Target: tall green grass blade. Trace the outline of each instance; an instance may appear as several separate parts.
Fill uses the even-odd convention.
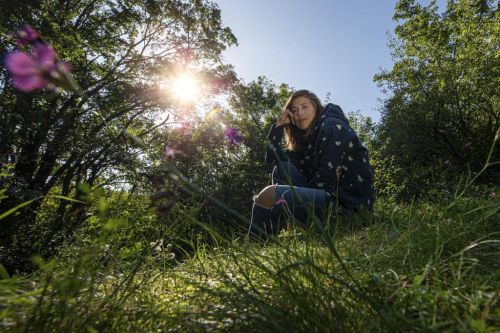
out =
[[[1,220],[14,213],[18,210],[24,207],[29,205],[33,202],[41,199],[45,197],[41,196],[36,198],[35,198],[22,203],[10,209],[4,213],[0,215],[0,220]]]

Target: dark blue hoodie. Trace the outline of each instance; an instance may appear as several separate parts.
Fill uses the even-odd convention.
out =
[[[283,161],[289,160],[299,169],[308,182],[307,187],[324,189],[333,202],[338,201],[342,207],[350,211],[359,211],[365,208],[372,210],[375,199],[375,193],[373,185],[373,173],[369,162],[367,150],[362,144],[339,106],[329,103],[316,121],[312,132],[306,142],[306,146],[304,152],[282,151],[282,142],[284,131],[284,126],[277,127],[273,124],[268,137],[274,149],[267,149],[266,156],[266,162],[271,164],[278,165],[277,157]]]

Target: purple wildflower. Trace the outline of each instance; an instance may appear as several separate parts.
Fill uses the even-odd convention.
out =
[[[61,61],[56,61],[56,53],[51,46],[43,43],[36,43],[31,55],[21,51],[14,51],[7,56],[5,62],[5,66],[12,76],[14,86],[22,91],[27,92],[47,88],[51,82],[55,81],[60,83],[65,81],[63,75],[69,71],[69,64]]]
[[[234,128],[226,128],[224,131],[224,135],[226,139],[230,142],[231,145],[237,145],[241,144],[243,140],[243,136],[241,132],[238,129]]]
[[[17,46],[22,46],[28,43],[30,43],[34,42],[38,39],[39,35],[37,31],[35,31],[32,27],[28,25],[24,25],[17,33],[19,38],[17,41]]]

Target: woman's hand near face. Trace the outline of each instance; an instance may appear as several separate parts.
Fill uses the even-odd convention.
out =
[[[290,110],[286,109],[281,115],[278,119],[276,123],[276,126],[283,126],[291,124],[293,124],[293,118],[292,114]]]

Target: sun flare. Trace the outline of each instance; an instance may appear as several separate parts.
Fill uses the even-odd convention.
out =
[[[184,73],[186,74],[182,74],[175,79],[173,83],[172,90],[173,95],[177,98],[182,102],[192,102],[199,96],[200,92],[200,83],[196,78],[189,74]]]

